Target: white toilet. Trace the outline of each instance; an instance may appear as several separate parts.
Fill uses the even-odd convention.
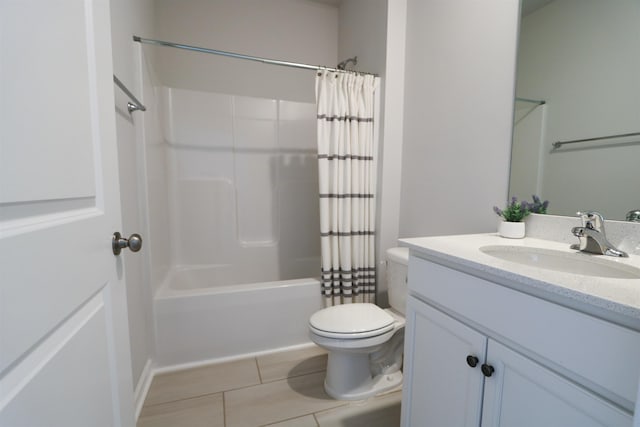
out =
[[[407,292],[407,280],[408,248],[392,248],[387,251],[387,277],[389,301],[392,308],[382,309],[373,304],[365,303],[346,304],[325,308],[313,314],[309,321],[310,337],[313,342],[328,350],[328,363],[324,386],[327,393],[333,398],[343,400],[357,400],[364,399],[395,387],[402,383],[402,357],[404,341],[405,311]]]

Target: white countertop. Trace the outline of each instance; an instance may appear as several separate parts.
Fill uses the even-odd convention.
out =
[[[531,247],[561,251],[579,256],[603,258],[605,256],[577,253],[565,243],[526,237],[522,239],[505,239],[495,233],[485,234],[442,236],[400,239],[401,245],[409,247],[414,255],[500,284],[522,292],[584,312],[640,331],[640,279],[623,279],[589,276],[544,269],[500,259],[482,252],[480,248],[484,246],[497,245]],[[629,258],[606,257],[607,261],[640,268],[640,256],[631,254]]]

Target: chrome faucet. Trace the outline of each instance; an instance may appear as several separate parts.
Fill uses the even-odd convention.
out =
[[[626,221],[635,222],[640,222],[640,209],[636,209],[628,212],[626,216]]]
[[[579,250],[584,252],[617,257],[628,257],[627,253],[616,248],[607,240],[604,227],[604,219],[602,215],[596,212],[589,211],[587,212],[576,212],[582,219],[582,226],[572,228],[572,234],[579,238],[579,244],[571,245],[571,249]]]

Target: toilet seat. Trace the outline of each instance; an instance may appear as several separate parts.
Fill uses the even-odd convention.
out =
[[[329,307],[319,311],[312,315],[309,321],[309,326],[311,331],[316,334],[323,337],[341,339],[360,339],[373,337],[384,334],[394,329],[395,325],[395,319],[385,311],[376,305],[367,303],[358,303],[354,304],[347,304]]]

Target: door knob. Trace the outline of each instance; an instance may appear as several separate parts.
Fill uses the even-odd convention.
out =
[[[119,232],[114,232],[112,239],[112,249],[114,255],[119,255],[122,249],[127,247],[133,252],[137,252],[141,249],[142,245],[142,239],[140,235],[136,233],[130,235],[128,239],[123,237]]]

